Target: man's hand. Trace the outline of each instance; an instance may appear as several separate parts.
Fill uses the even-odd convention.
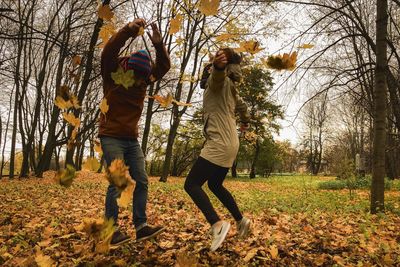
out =
[[[151,35],[148,31],[147,33],[149,37],[153,44],[158,44],[163,42],[162,37],[160,32],[158,28],[156,23],[151,23],[152,30],[152,34]]]
[[[220,51],[217,52],[215,58],[214,56],[213,65],[218,69],[224,69],[226,67],[228,60],[227,62],[227,58],[224,52],[220,50]]]
[[[143,19],[136,19],[132,21],[133,22],[128,23],[128,26],[131,30],[136,31],[140,31],[138,30],[142,27],[144,28],[146,24],[145,20]]]
[[[249,123],[241,123],[240,127],[240,131],[241,133],[245,133],[249,128]]]

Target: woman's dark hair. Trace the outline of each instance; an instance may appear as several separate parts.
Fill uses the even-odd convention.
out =
[[[228,60],[228,64],[240,64],[242,60],[242,58],[240,54],[235,52],[233,49],[229,48],[225,48],[221,49],[225,54]],[[211,73],[211,71],[212,63],[210,63],[205,66],[203,70],[200,82],[200,88],[205,89],[206,84],[207,80]]]
[[[210,75],[212,64],[211,62],[210,64],[208,64],[204,67],[200,82],[200,88],[205,89],[206,84],[207,80]]]
[[[231,48],[224,48],[222,49],[221,49],[225,54],[228,60],[228,64],[240,64],[242,60],[242,58],[240,54],[236,52]]]

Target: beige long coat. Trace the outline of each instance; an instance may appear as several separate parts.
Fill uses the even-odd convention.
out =
[[[239,146],[239,141],[235,116],[235,112],[239,113],[240,120],[245,123],[249,122],[250,117],[247,110],[247,106],[237,92],[235,82],[239,81],[241,77],[241,73],[240,66],[235,64],[229,64],[225,70],[212,69],[211,74],[207,81],[206,88],[203,96],[204,124],[204,133],[206,141],[201,151],[200,156],[209,161],[219,166],[228,168],[232,166],[237,154]]]

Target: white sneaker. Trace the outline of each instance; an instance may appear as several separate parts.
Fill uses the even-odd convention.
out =
[[[225,221],[220,221],[212,225],[212,229],[213,239],[211,245],[210,250],[213,251],[217,250],[221,245],[225,239],[228,232],[231,226],[230,223],[229,223]]]
[[[239,238],[244,238],[249,235],[251,228],[250,230],[251,222],[249,218],[243,217],[242,220],[238,221],[237,224],[237,230]]]

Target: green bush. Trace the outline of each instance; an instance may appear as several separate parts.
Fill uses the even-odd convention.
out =
[[[320,182],[317,187],[322,190],[338,190],[347,189],[351,190],[358,189],[370,189],[372,181],[372,180],[371,176],[367,176],[363,177],[353,177],[348,179],[344,179]],[[392,183],[389,179],[385,179],[385,190],[390,190],[392,187]]]

